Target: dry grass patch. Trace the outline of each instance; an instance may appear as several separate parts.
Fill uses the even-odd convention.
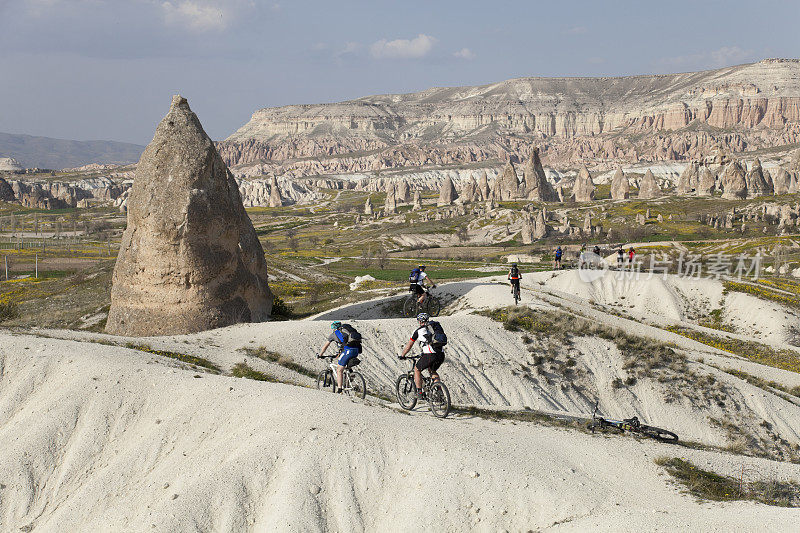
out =
[[[701,500],[720,501],[750,500],[769,505],[787,507],[800,507],[800,485],[796,482],[783,482],[775,480],[750,482],[743,479],[736,479],[701,469],[685,459],[661,457],[654,462],[664,468],[689,493]]]

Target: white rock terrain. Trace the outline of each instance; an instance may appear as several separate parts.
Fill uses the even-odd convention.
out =
[[[409,415],[380,400],[355,401],[308,388],[215,375],[157,355],[96,342],[128,341],[99,334],[53,330],[32,332],[0,332],[0,531],[29,531],[366,531],[408,529],[428,531],[563,530],[633,531],[792,530],[800,511],[748,502],[703,503],[681,492],[652,460],[662,456],[680,456],[700,466],[733,477],[745,470],[750,479],[800,480],[800,466],[791,463],[585,432],[533,423],[500,422],[455,414],[442,422],[420,407]],[[590,378],[585,392],[566,385],[562,379],[529,373],[530,357],[519,334],[471,311],[504,305],[510,298],[499,277],[441,285],[440,295],[450,301],[450,315],[439,318],[451,339],[441,373],[456,403],[495,409],[521,408],[586,416],[597,396],[604,414],[618,417],[635,415],[706,445],[726,446],[726,432],[708,422],[709,417],[726,416],[757,432],[761,420],[788,443],[800,444],[800,405],[714,368],[735,368],[790,387],[800,385],[800,375],[753,363],[660,329],[634,317],[629,319],[603,312],[590,299],[623,295],[644,316],[667,296],[676,302],[663,320],[686,325],[687,308],[705,306],[720,296],[715,285],[668,279],[659,293],[656,282],[640,285],[603,280],[598,286],[587,285],[571,272],[527,274],[523,280],[523,304],[538,309],[564,308],[633,334],[673,343],[688,356],[692,372],[712,375],[726,386],[732,405],[701,410],[684,400],[666,403],[660,383],[642,378],[636,385],[616,390],[610,383],[623,374],[622,355],[614,343],[593,336],[577,337],[572,347],[565,347]],[[414,328],[411,319],[387,319],[391,298],[382,297],[299,321],[239,325],[190,335],[136,339],[155,348],[206,357],[225,371],[242,361],[281,380],[311,386],[313,380],[279,365],[244,353],[242,348],[266,346],[311,369],[325,367],[315,356],[333,318],[351,321],[366,337],[361,369],[371,390],[388,391],[406,364],[394,358]],[[408,510],[425,501],[424,514]]]

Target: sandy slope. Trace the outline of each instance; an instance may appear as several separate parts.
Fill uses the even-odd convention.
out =
[[[160,366],[153,357],[105,346],[3,335],[0,405],[0,480],[0,530],[9,531],[34,525],[34,530],[177,531],[280,530],[284,531],[365,530],[526,530],[530,528],[625,530],[715,529],[736,527],[783,530],[799,518],[798,510],[770,508],[752,504],[702,505],[676,492],[652,462],[652,457],[670,452],[722,469],[770,469],[781,477],[800,476],[799,466],[723,456],[628,439],[606,438],[541,426],[494,423],[478,419],[438,421],[424,413],[412,416],[307,389],[199,374]]]
[[[358,402],[304,388],[224,377],[185,369],[171,359],[89,341],[128,340],[78,332],[45,331],[61,339],[0,332],[0,531],[37,530],[173,531],[286,530],[524,530],[550,527],[556,530],[784,530],[800,518],[800,512],[746,503],[702,505],[679,493],[652,460],[659,455],[681,456],[723,473],[800,480],[800,466],[790,464],[528,424],[501,423],[459,416],[437,421],[423,409],[407,415],[375,399]],[[471,311],[507,303],[507,287],[486,279],[444,285],[454,314],[440,318],[451,340],[443,373],[455,403],[585,414],[597,397],[605,414],[618,417],[634,415],[706,444],[725,446],[728,438],[708,417],[736,420],[757,433],[763,420],[788,443],[800,443],[800,405],[708,366],[736,368],[793,386],[800,383],[800,375],[747,362],[633,319],[610,315],[588,301],[611,305],[625,295],[634,314],[656,317],[659,303],[679,322],[695,307],[712,304],[719,295],[714,285],[669,280],[660,287],[602,282],[586,288],[564,273],[525,276],[524,304],[543,309],[557,305],[632,333],[678,344],[688,355],[692,371],[713,376],[728,387],[727,407],[699,406],[687,400],[665,403],[663,386],[650,378],[617,390],[610,383],[623,374],[623,355],[613,342],[582,336],[566,349],[586,376],[580,390],[555,373],[534,371],[520,335]],[[313,380],[244,353],[241,348],[266,346],[312,369],[325,366],[314,358],[333,318],[350,319],[366,337],[363,371],[371,388],[387,391],[406,364],[394,358],[413,329],[413,320],[384,318],[391,310],[384,298],[299,321],[242,325],[193,335],[135,340],[159,348],[204,356],[226,369],[241,361],[286,380],[310,385]]]

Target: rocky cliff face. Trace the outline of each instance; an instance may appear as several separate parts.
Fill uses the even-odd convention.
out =
[[[609,78],[521,78],[478,87],[434,88],[420,93],[372,96],[335,104],[303,105],[256,110],[251,120],[217,147],[227,163],[238,165],[261,160],[279,174],[289,170],[301,174],[357,172],[401,167],[462,163],[492,159],[522,161],[536,142],[550,165],[571,164],[585,157],[627,161],[700,158],[718,144],[733,152],[780,143],[789,144],[800,141],[800,60],[768,60],[753,64],[695,73]]]

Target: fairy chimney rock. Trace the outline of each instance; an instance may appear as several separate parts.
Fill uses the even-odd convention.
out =
[[[621,168],[618,168],[614,173],[611,184],[611,196],[613,200],[621,200],[628,199],[630,194],[630,185]]]
[[[413,200],[413,205],[412,210],[416,211],[417,210],[422,209],[421,197],[419,191],[414,191]]]
[[[386,195],[384,207],[384,215],[396,214],[397,210],[397,202],[395,194],[395,186],[393,182],[389,181],[386,188]]]
[[[503,169],[500,175],[496,178],[495,185],[495,191],[499,201],[505,201],[517,199],[519,195],[519,183],[514,165],[510,160]]]
[[[269,207],[281,207],[283,204],[283,200],[277,181],[276,177],[273,175],[270,180],[270,186]]]
[[[437,206],[446,206],[451,205],[458,197],[452,179],[448,175],[443,182],[440,190],[440,194],[437,202]]]
[[[711,196],[715,192],[716,186],[716,178],[708,168],[704,166],[699,171],[697,193],[701,196]]]
[[[651,170],[648,169],[639,184],[639,192],[638,199],[652,199],[658,197],[661,193],[659,186]]]
[[[527,189],[527,198],[531,200],[545,202],[558,202],[558,196],[552,186],[547,179],[539,156],[539,152],[538,148],[533,148],[529,159],[524,169],[524,177]]]
[[[404,180],[400,180],[400,181],[397,185],[395,193],[397,203],[408,203],[410,199],[410,189],[408,181]]]
[[[185,99],[175,95],[168,113],[158,126],[153,139],[141,156],[127,204],[128,220],[112,277],[111,303],[106,329],[109,333],[130,336],[174,335],[196,332],[243,322],[263,321],[269,318],[273,299],[267,281],[267,268],[262,247],[242,203],[237,184]]]
[[[573,196],[576,202],[586,202],[594,200],[595,194],[595,185],[589,172],[585,165],[582,165],[577,177],[573,186]]]
[[[770,179],[768,179],[769,174],[763,170],[760,160],[757,157],[754,161],[750,170],[746,175],[745,179],[747,192],[748,197],[752,198],[760,196],[769,195],[773,194],[774,187]]]
[[[373,207],[369,198],[367,198],[364,208],[364,214],[367,215],[372,215],[373,213]]]
[[[738,161],[732,161],[725,169],[720,179],[720,185],[723,191],[722,197],[726,199],[743,199],[747,197],[747,188],[746,175],[744,169]]]
[[[475,200],[485,201],[489,199],[490,189],[488,182],[487,174],[485,170],[483,170],[480,175],[478,182],[477,194],[481,196]]]

